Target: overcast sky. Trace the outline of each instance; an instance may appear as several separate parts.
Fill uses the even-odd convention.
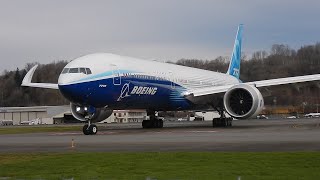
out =
[[[70,60],[86,54],[97,52],[106,52],[147,59],[168,60],[174,61],[183,58],[213,59],[219,56],[229,56],[232,50],[234,38],[238,24],[244,23],[244,30],[243,50],[247,55],[258,50],[269,50],[272,44],[279,43],[287,44],[291,47],[298,48],[303,45],[313,44],[320,41],[320,0],[267,0],[263,1],[251,0],[234,1],[228,0],[163,0],[159,1],[145,0],[112,1],[104,0],[19,0],[0,0],[0,57],[1,61],[0,72],[5,69],[13,71],[16,67],[23,68],[29,62],[49,63],[55,60]]]

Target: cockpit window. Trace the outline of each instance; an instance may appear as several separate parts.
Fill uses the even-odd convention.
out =
[[[87,75],[88,74],[92,74],[91,70],[88,68],[86,68]]]
[[[80,73],[86,74],[86,72],[85,68],[80,68]]]
[[[91,70],[88,68],[82,67],[80,68],[64,68],[62,72],[61,73],[61,74],[74,73],[81,73],[85,74],[89,75],[87,74],[92,74]]]
[[[70,68],[64,68],[62,72],[61,73],[61,74],[65,74],[68,73],[69,69]]]
[[[79,73],[79,68],[70,68],[69,73]]]

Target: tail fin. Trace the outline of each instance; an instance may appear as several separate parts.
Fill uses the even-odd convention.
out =
[[[234,47],[231,58],[229,66],[227,73],[228,74],[233,76],[239,79],[240,74],[240,70],[241,52],[242,34],[243,29],[243,25],[241,23],[238,27],[238,29],[235,41]]]

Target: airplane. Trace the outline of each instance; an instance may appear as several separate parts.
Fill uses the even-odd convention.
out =
[[[264,105],[264,100],[259,88],[277,85],[320,80],[320,74],[300,76],[250,82],[242,82],[240,79],[240,65],[243,24],[239,24],[229,66],[226,73],[222,73],[188,67],[167,63],[140,59],[105,53],[99,53],[86,55],[78,58],[68,63],[64,68],[59,76],[58,84],[46,83],[32,83],[31,81],[38,64],[30,69],[23,79],[22,86],[55,89],[59,90],[64,97],[70,101],[71,114],[78,120],[86,123],[83,127],[83,133],[86,135],[96,134],[98,130],[94,123],[104,120],[110,116],[114,109],[146,109],[149,120],[142,121],[142,128],[163,128],[163,119],[156,117],[155,112],[160,111],[195,110],[206,110],[210,109],[219,111],[220,117],[212,120],[212,127],[225,127],[232,126],[232,122],[233,118],[241,120],[256,116],[260,113]],[[226,113],[230,115],[228,119]]]

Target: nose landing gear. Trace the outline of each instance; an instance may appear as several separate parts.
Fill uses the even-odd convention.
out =
[[[88,120],[88,124],[84,125],[83,127],[83,131],[84,135],[95,135],[98,131],[98,129],[96,125],[95,124],[91,124],[91,122],[92,121]]]
[[[90,126],[87,124],[83,126],[83,133],[86,135],[95,135],[98,131],[98,129],[96,125],[95,124],[91,124]]]

